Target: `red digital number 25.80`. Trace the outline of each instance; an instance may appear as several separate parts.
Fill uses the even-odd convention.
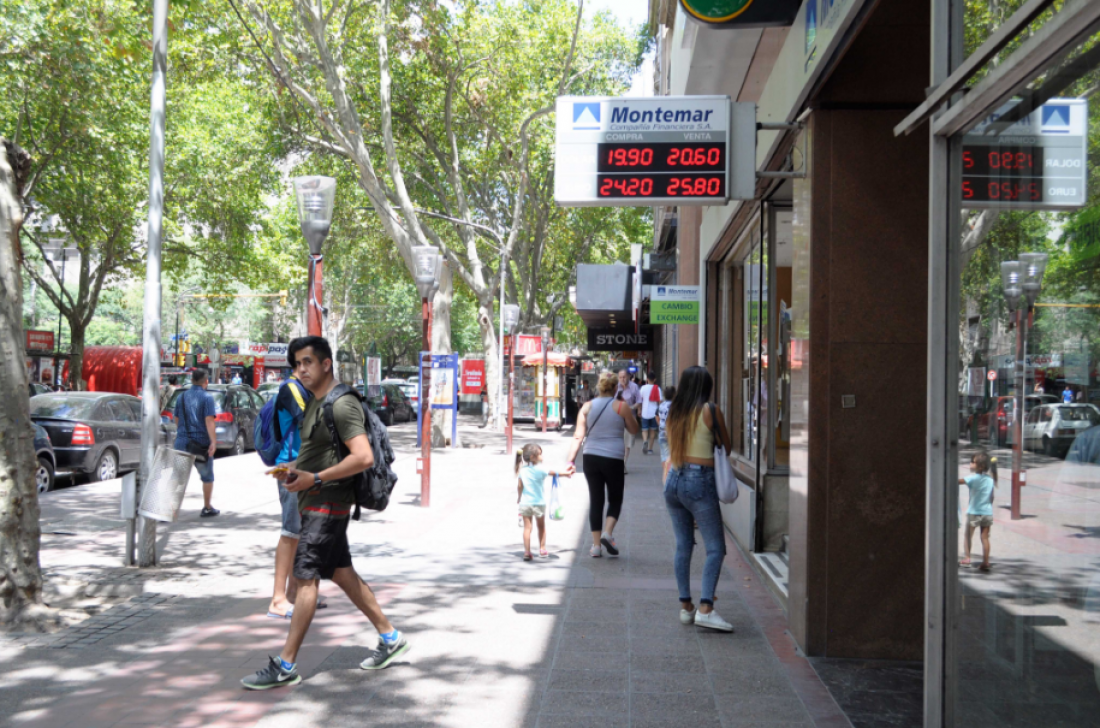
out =
[[[672,178],[669,185],[667,195],[672,196],[718,196],[722,180],[718,177],[698,177],[696,178]]]

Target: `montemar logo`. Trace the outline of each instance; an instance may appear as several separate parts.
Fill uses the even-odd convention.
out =
[[[654,110],[632,110],[628,107],[612,107],[611,124],[666,123],[700,123],[709,122],[714,109],[681,109],[675,110],[663,109],[659,106]]]

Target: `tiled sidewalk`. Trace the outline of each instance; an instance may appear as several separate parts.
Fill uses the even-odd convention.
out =
[[[389,509],[349,528],[356,567],[377,589],[390,617],[413,640],[408,659],[381,673],[365,673],[357,668],[377,636],[332,585],[325,587],[331,607],[318,613],[302,654],[304,682],[295,688],[256,694],[240,690],[236,682],[278,650],[287,625],[264,618],[278,518],[277,500],[254,455],[218,461],[221,517],[202,522],[188,514],[166,531],[162,567],[140,574],[114,566],[121,534],[100,522],[92,531],[46,539],[43,563],[55,573],[97,575],[143,593],[76,628],[39,640],[0,640],[0,725],[96,728],[103,726],[390,726],[492,727],[621,726],[725,726],[730,727],[850,726],[784,631],[783,615],[731,543],[719,590],[718,611],[736,627],[732,636],[680,625],[672,567],[673,535],[661,494],[658,458],[633,452],[618,540],[623,557],[592,559],[587,554],[587,492],[582,477],[562,484],[567,519],[549,524],[550,558],[523,563],[510,458],[495,446],[436,454],[431,509],[420,509],[413,453],[400,441],[399,489]],[[69,491],[49,507],[53,517],[77,525],[83,519],[64,515],[110,496],[91,488],[87,493]],[[548,462],[560,460],[568,440],[551,434],[545,442]],[[701,574],[701,548],[692,572]],[[539,436],[527,430],[518,442]]]

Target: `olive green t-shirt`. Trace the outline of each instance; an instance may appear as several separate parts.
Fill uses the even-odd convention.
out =
[[[335,449],[330,431],[324,421],[323,412],[323,397],[313,397],[307,405],[300,428],[301,444],[296,467],[300,470],[316,473],[337,465],[342,459],[341,454]],[[341,440],[345,442],[359,435],[366,435],[365,419],[361,404],[355,396],[348,394],[337,399],[333,406],[334,421]],[[355,486],[349,481],[323,482],[320,490],[298,491],[299,510],[327,503],[355,506]]]

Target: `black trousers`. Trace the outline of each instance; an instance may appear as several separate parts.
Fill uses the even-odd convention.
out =
[[[605,499],[605,488],[607,495],[607,505],[606,516],[618,519],[621,511],[625,485],[625,464],[623,459],[586,454],[583,457],[583,470],[587,481],[590,497],[590,531],[602,531],[603,526]]]

